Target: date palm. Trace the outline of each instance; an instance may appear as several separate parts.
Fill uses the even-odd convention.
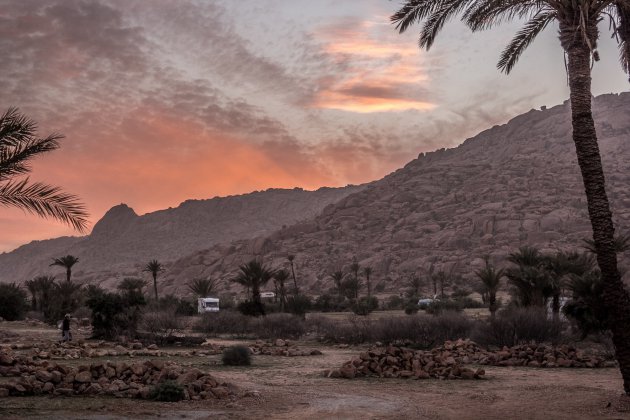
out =
[[[264,285],[274,277],[274,271],[270,269],[261,262],[257,260],[252,260],[249,262],[238,267],[240,271],[237,275],[234,281],[246,287],[251,290],[251,297],[252,301],[258,308],[261,314],[264,315],[264,309],[261,301],[260,292],[260,287]]]
[[[66,269],[66,281],[71,282],[72,268],[80,259],[72,255],[68,255],[63,257],[58,258],[54,258],[50,266],[60,266]]]
[[[157,279],[158,273],[164,271],[164,267],[156,258],[147,263],[142,271],[151,273],[153,280],[154,291],[155,301],[158,302],[158,296]]]
[[[401,33],[417,22],[421,24],[419,47],[429,49],[446,22],[456,16],[461,16],[462,20],[474,31],[490,28],[504,21],[519,18],[528,20],[502,53],[498,65],[501,71],[509,73],[524,51],[543,30],[552,22],[558,23],[560,44],[564,51],[569,83],[574,144],[586,194],[588,211],[593,233],[593,241],[603,282],[604,300],[610,311],[610,324],[617,357],[624,382],[624,391],[630,395],[630,303],[630,293],[625,289],[618,269],[613,222],[608,198],[606,193],[604,176],[591,107],[591,63],[599,59],[597,44],[599,37],[598,23],[607,17],[620,50],[620,61],[624,71],[630,71],[630,0],[407,0],[391,19]]]
[[[64,136],[57,134],[52,134],[45,138],[37,138],[37,124],[19,112],[17,108],[9,108],[0,118],[0,205],[16,207],[44,218],[52,218],[64,222],[80,232],[85,232],[88,222],[88,215],[83,205],[76,196],[65,193],[58,187],[38,182],[31,183],[28,178],[22,179],[14,179],[29,173],[31,169],[30,163],[31,159],[41,154],[55,150],[59,148],[59,142]]]
[[[366,278],[366,282],[367,292],[368,302],[371,302],[371,286],[370,277],[373,271],[371,267],[367,266],[363,268],[363,274],[364,274]]]
[[[295,255],[290,254],[287,256],[287,260],[289,261],[291,269],[292,276],[294,284],[294,293],[296,296],[299,295],[299,291],[296,278],[294,266]]]
[[[493,319],[498,308],[496,295],[500,287],[500,283],[505,274],[504,269],[496,269],[489,261],[486,257],[484,268],[475,272],[476,275],[481,282],[480,292],[481,292],[483,302],[488,304],[488,308]]]
[[[342,298],[343,290],[343,281],[345,277],[346,274],[342,271],[338,270],[330,274],[330,276],[332,279],[337,290],[339,298],[341,299]]]
[[[204,297],[209,297],[213,292],[216,286],[216,280],[209,278],[196,278],[187,284],[188,289],[197,297],[203,298]]]
[[[285,284],[287,280],[288,280],[290,276],[288,271],[284,269],[280,269],[275,272],[273,277],[277,284],[277,294],[279,298],[280,302],[280,308],[281,312],[285,312],[286,300],[286,289]]]

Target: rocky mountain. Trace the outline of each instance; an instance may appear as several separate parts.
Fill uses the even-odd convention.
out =
[[[212,276],[221,279],[224,292],[237,287],[228,281],[240,263],[259,256],[274,267],[285,266],[287,253],[294,254],[299,280],[303,287],[317,293],[330,288],[332,283],[327,274],[337,268],[348,268],[354,257],[363,266],[371,266],[373,283],[379,290],[398,291],[410,272],[420,273],[432,264],[437,269],[452,270],[466,278],[473,277],[474,269],[482,264],[485,254],[501,265],[506,255],[524,244],[534,245],[548,251],[580,247],[583,239],[592,235],[586,208],[586,201],[571,136],[570,106],[566,103],[549,109],[533,110],[483,132],[455,148],[422,154],[403,168],[326,207],[317,216],[256,239],[215,246],[180,259],[171,265],[165,274],[163,288],[177,293],[183,279],[199,276]],[[627,232],[630,223],[630,93],[600,96],[594,99],[594,112],[610,197],[618,230]]]
[[[73,277],[80,281],[109,284],[125,276],[139,275],[139,267],[154,258],[167,263],[213,245],[268,235],[282,227],[313,218],[326,206],[364,188],[363,186],[349,186],[342,188],[322,188],[313,192],[300,189],[273,189],[241,195],[183,202],[180,206],[139,216],[128,205],[120,204],[110,209],[94,226],[90,235],[82,237],[65,237],[42,241],[34,241],[11,252],[0,254],[0,281],[20,283],[37,275],[63,272],[59,267],[48,267],[53,258],[69,254],[79,257],[80,262],[73,268]]]

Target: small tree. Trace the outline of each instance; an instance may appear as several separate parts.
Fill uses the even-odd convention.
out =
[[[340,300],[343,298],[343,281],[345,277],[345,273],[343,271],[339,270],[334,272],[329,276],[332,278]]]
[[[192,292],[195,297],[203,298],[208,297],[214,292],[216,285],[216,280],[209,278],[196,278],[187,284],[188,289]]]
[[[10,321],[23,319],[25,312],[28,310],[27,293],[14,283],[9,284],[0,284],[0,316],[6,320]]]
[[[277,284],[277,295],[279,298],[280,304],[280,308],[281,312],[284,312],[286,307],[286,289],[285,284],[289,277],[288,271],[284,269],[279,269],[274,274],[274,278]]]
[[[158,296],[157,279],[158,273],[164,271],[164,267],[156,258],[147,263],[142,271],[151,273],[153,280],[154,289],[155,301],[158,302]]]
[[[242,305],[243,313],[247,312],[248,315],[264,315],[265,311],[260,296],[260,287],[266,284],[274,276],[274,271],[270,269],[261,262],[255,259],[238,267],[240,271],[233,281],[247,287],[249,291],[251,288],[251,303]]]
[[[476,276],[480,279],[481,283],[480,291],[483,302],[487,304],[492,318],[494,318],[498,308],[496,295],[500,287],[500,282],[505,273],[503,269],[496,270],[490,263],[488,258],[485,258],[485,267],[482,269],[475,272]]]
[[[292,276],[294,283],[294,294],[297,296],[299,293],[299,291],[296,278],[294,264],[295,255],[290,254],[287,256],[287,260],[289,261],[291,269]]]
[[[71,282],[72,268],[79,260],[78,258],[71,255],[68,255],[63,257],[58,258],[54,258],[50,266],[60,266],[66,269],[66,278],[67,282]]]

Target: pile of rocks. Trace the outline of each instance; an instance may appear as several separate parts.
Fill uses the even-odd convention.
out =
[[[284,356],[292,357],[299,356],[307,356],[322,355],[321,351],[315,349],[311,350],[301,349],[293,343],[288,340],[278,339],[272,342],[267,342],[260,340],[258,340],[253,344],[249,346],[251,352],[255,355],[261,355]]]
[[[453,356],[431,351],[418,351],[401,347],[390,346],[384,349],[374,349],[361,353],[358,358],[347,362],[339,369],[335,369],[325,372],[326,377],[335,377],[351,379],[356,377],[371,376],[375,377],[396,378],[427,379],[431,378],[448,379],[481,379],[485,374],[484,369],[474,369],[462,366]]]
[[[171,380],[183,386],[185,398],[194,400],[214,398],[221,399],[228,398],[235,395],[233,387],[226,383],[222,383],[212,376],[197,369],[187,369],[175,364],[158,360],[154,360],[131,364],[120,362],[114,363],[110,361],[75,367],[64,366],[51,361],[23,363],[20,359],[5,351],[0,354],[0,368],[7,369],[10,374],[18,374],[19,378],[0,384],[0,397],[12,395],[39,395],[43,394],[58,395],[110,395],[118,397],[138,398],[149,399],[153,386]]]
[[[571,367],[578,368],[598,368],[615,367],[616,363],[610,354],[598,354],[578,349],[571,345],[560,345],[556,346],[541,344],[526,344],[509,347],[504,347],[500,350],[492,351],[485,350],[469,339],[461,340],[448,341],[442,346],[435,348],[432,352],[454,357],[457,362],[464,364],[475,364],[499,366],[522,366],[552,368],[567,368]]]

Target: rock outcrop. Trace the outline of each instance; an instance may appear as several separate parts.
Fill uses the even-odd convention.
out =
[[[474,270],[483,264],[483,257],[487,255],[496,263],[503,265],[507,254],[524,245],[534,245],[547,252],[563,249],[581,250],[582,239],[592,236],[583,186],[571,136],[570,106],[566,103],[542,111],[533,110],[483,132],[455,148],[421,155],[403,168],[328,206],[315,218],[277,231],[264,240],[264,247],[257,247],[263,240],[243,241],[208,249],[177,261],[166,276],[212,275],[226,280],[225,287],[238,287],[227,282],[239,264],[255,256],[261,256],[273,266],[287,265],[286,254],[293,253],[300,284],[317,294],[334,287],[328,274],[342,267],[347,273],[354,257],[363,266],[372,266],[372,288],[398,293],[411,272],[421,273],[433,263],[436,270],[454,271],[470,281],[474,280]],[[618,95],[604,95],[594,99],[594,113],[608,189],[617,230],[623,233],[630,227],[630,127],[630,92]]]

